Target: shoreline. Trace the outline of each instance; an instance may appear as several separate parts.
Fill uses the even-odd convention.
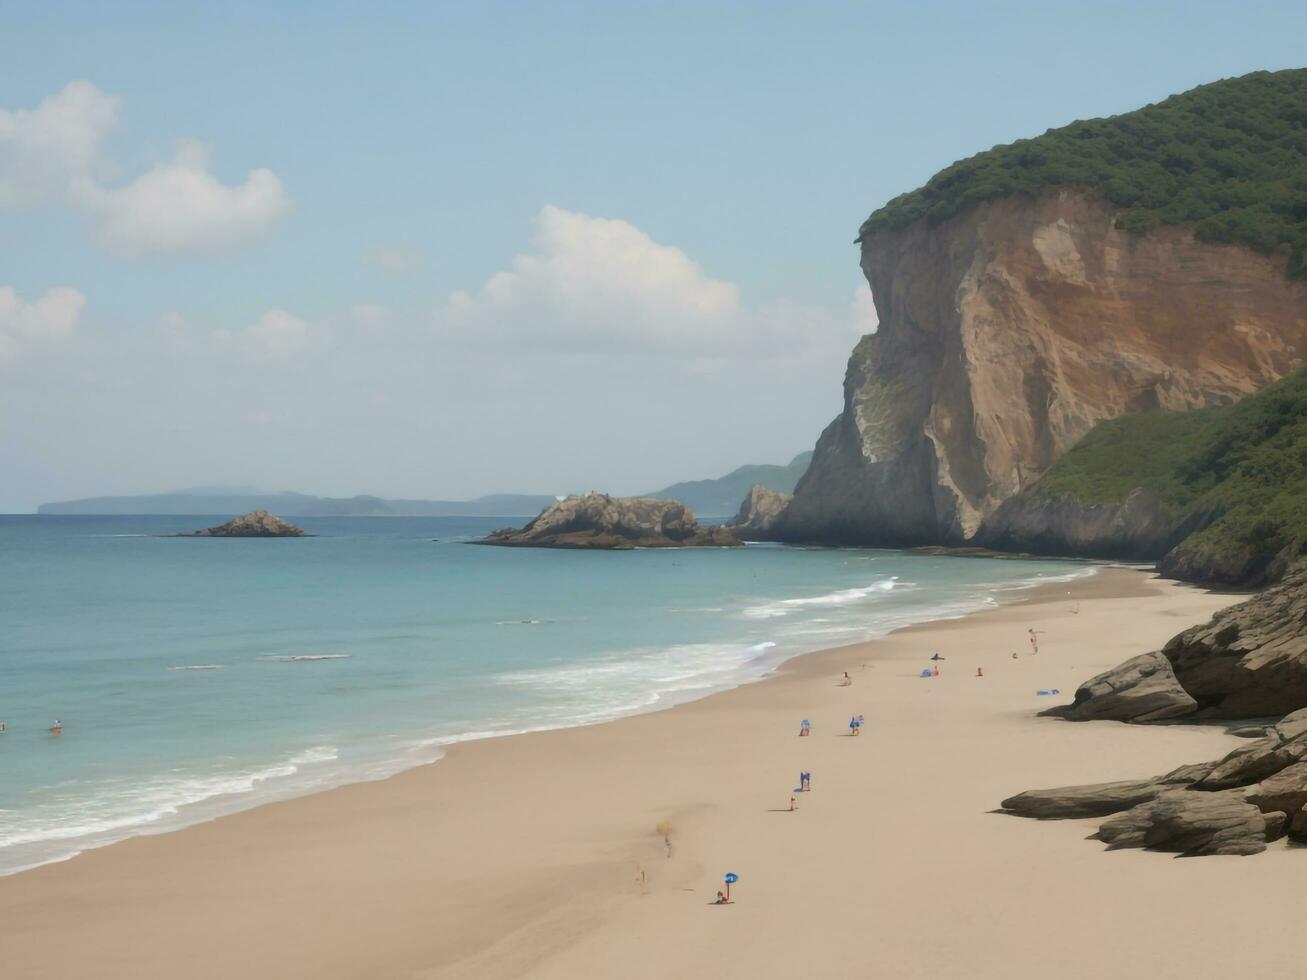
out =
[[[1238,741],[1214,726],[1137,727],[1035,719],[1036,688],[1060,687],[1065,702],[1078,682],[1237,601],[1118,567],[1089,578],[1028,589],[1017,600],[960,618],[912,625],[882,638],[793,657],[767,678],[668,708],[582,727],[459,743],[437,764],[262,806],[167,834],[140,836],[0,880],[9,976],[187,977],[272,976],[358,977],[666,976],[704,970],[730,977],[807,971],[810,975],[951,976],[962,966],[974,977],[1032,976],[1056,956],[1066,976],[1097,976],[1105,967],[1091,958],[1066,964],[1067,945],[1110,925],[1133,958],[1123,977],[1180,970],[1186,957],[1155,937],[1157,902],[1184,906],[1194,970],[1228,963],[1277,975],[1273,950],[1260,961],[1254,937],[1280,909],[1288,917],[1305,858],[1272,850],[1258,857],[1180,862],[1141,852],[1104,855],[1082,822],[1037,823],[991,814],[1002,797],[1025,788],[1122,778],[1217,755]],[[741,874],[732,909],[706,909],[726,869]],[[799,768],[814,772],[814,793],[801,795],[799,813],[783,812]],[[916,677],[931,648],[946,651],[942,678]],[[1038,657],[1019,647],[1030,623],[1047,632]],[[849,713],[866,713],[868,730],[856,740],[840,732]],[[1254,878],[1265,903],[1238,902]],[[795,738],[801,716],[815,723],[811,739]],[[1118,875],[1128,862],[1133,889],[1122,893]],[[670,821],[671,854],[655,828]],[[844,668],[854,676],[851,689],[833,683]]]
[[[571,723],[549,723],[499,730],[483,727],[445,734],[416,731],[393,735],[390,747],[368,747],[363,753],[341,761],[334,748],[332,759],[305,758],[319,753],[324,746],[288,748],[282,756],[250,762],[256,768],[214,775],[215,782],[247,782],[250,788],[219,792],[182,802],[162,801],[151,818],[122,817],[119,824],[79,836],[27,842],[15,846],[23,863],[0,865],[0,879],[76,859],[81,855],[137,837],[168,834],[253,809],[353,785],[383,781],[408,770],[439,763],[451,747],[469,742],[520,736],[604,724],[624,718],[670,710],[681,705],[770,679],[786,664],[798,658],[819,654],[830,648],[803,642],[776,658],[767,654],[777,643],[768,641],[748,647],[756,652],[755,665],[722,682],[684,689],[650,690],[648,703],[633,707],[622,707]],[[1037,573],[1015,582],[991,585],[983,598],[955,608],[936,607],[923,618],[898,626],[869,626],[859,643],[872,642],[911,626],[952,621],[986,610],[1017,602],[1043,586],[1086,579],[1111,564],[1093,561],[1029,558],[1030,563],[1045,561],[1081,565],[1075,570],[1045,577]],[[186,537],[194,534],[165,534],[157,537]],[[178,666],[169,670],[198,669]]]

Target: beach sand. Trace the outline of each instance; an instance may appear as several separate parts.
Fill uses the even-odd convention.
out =
[[[1042,587],[1022,602],[791,661],[774,678],[667,710],[590,727],[461,744],[440,762],[387,779],[272,804],[169,834],[137,838],[0,880],[0,976],[7,978],[497,978],[837,977],[926,978],[1301,976],[1307,962],[1301,907],[1307,850],[1278,843],[1258,857],[1185,859],[1136,851],[1111,852],[1085,839],[1095,821],[1037,822],[991,813],[1002,798],[1027,788],[1144,776],[1214,757],[1241,743],[1218,726],[1143,727],[1037,719],[1035,711],[1069,699],[1079,681],[1165,640],[1239,597],[1209,594],[1126,569],[1105,569],[1091,579]],[[727,870],[739,874],[731,906],[710,905]],[[812,790],[786,811],[801,769],[812,771]],[[939,678],[917,677],[934,649],[946,656]],[[865,712],[863,735],[848,737],[848,719]],[[1028,650],[1028,627],[1043,631],[1038,656]],[[803,717],[814,723],[810,738],[796,737]],[[670,821],[670,854],[656,827]],[[1035,695],[1056,686],[1061,698]],[[836,686],[846,669],[854,685]]]

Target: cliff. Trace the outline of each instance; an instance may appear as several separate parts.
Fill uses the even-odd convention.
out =
[[[187,534],[177,535],[184,537],[294,537],[309,536],[301,529],[269,513],[265,510],[259,509],[250,513],[239,516],[224,524]]]
[[[976,539],[992,548],[1157,561],[1163,573],[1192,581],[1253,588],[1277,580],[1307,542],[1307,371],[1306,367],[1235,404],[1184,413],[1144,413],[1102,423],[1046,471],[1036,484],[1007,500],[983,522]]]
[[[896,545],[965,543],[1004,500],[1025,488],[1100,421],[1147,410],[1178,410],[1230,403],[1289,373],[1307,351],[1307,287],[1300,279],[1307,220],[1292,187],[1307,176],[1300,119],[1307,96],[1307,72],[1291,71],[1219,82],[1120,117],[1078,123],[962,161],[873,214],[861,230],[861,262],[879,314],[879,331],[858,343],[847,365],[842,414],[820,435],[813,461],[777,531],[785,539]],[[1149,523],[1145,500],[1129,518]]]
[[[620,550],[663,547],[722,547],[741,546],[741,539],[725,528],[700,526],[691,509],[680,502],[642,498],[615,498],[605,494],[593,493],[556,502],[522,529],[507,528],[498,530],[476,543],[501,546]]]

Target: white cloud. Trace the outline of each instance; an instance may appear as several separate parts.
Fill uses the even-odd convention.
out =
[[[83,293],[68,287],[51,287],[37,300],[29,302],[20,297],[12,286],[0,287],[0,368],[13,363],[25,352],[57,342],[71,335],[78,324],[85,302]]]
[[[101,143],[118,121],[119,101],[84,81],[74,81],[30,110],[0,111],[0,208],[30,207],[48,201],[60,201],[92,218],[97,227],[99,241],[108,250],[123,255],[172,254],[223,247],[259,236],[287,211],[289,204],[279,178],[267,168],[251,170],[242,183],[229,187],[208,171],[207,151],[199,141],[181,140],[174,158],[119,186],[111,186],[106,179],[112,168],[101,152]]]
[[[492,343],[506,339],[538,343],[558,349],[597,351],[675,347],[712,341],[713,335],[729,331],[739,309],[739,290],[734,284],[712,279],[680,249],[655,242],[642,230],[622,220],[597,218],[551,206],[544,207],[537,218],[533,252],[516,256],[509,269],[492,275],[476,293],[453,292],[442,317],[444,325],[458,334]]]
[[[232,351],[258,362],[285,361],[307,350],[312,341],[312,332],[306,321],[286,311],[273,309],[266,312],[253,324],[239,331],[217,330],[211,334],[212,343],[218,350]]]
[[[100,91],[87,81],[73,81],[61,91],[42,100],[34,109],[0,110],[0,208],[20,208],[34,206],[48,199],[80,191],[93,181],[104,165],[100,159],[99,144],[118,122],[119,100]]]
[[[417,250],[404,246],[378,246],[368,251],[365,256],[366,263],[373,270],[395,276],[405,276],[412,275],[420,269],[422,264],[422,256]]]
[[[875,328],[875,314],[866,285],[859,288],[847,308],[779,302],[752,306],[743,303],[737,285],[712,278],[681,249],[658,243],[629,222],[588,216],[547,205],[538,215],[532,250],[513,259],[508,270],[493,274],[477,292],[456,291],[437,317],[437,334],[445,339],[482,346],[523,345],[544,353],[603,354],[655,353],[684,360],[689,370],[700,373],[720,369],[724,359],[769,357],[798,358],[824,357],[832,349],[846,353],[859,336]]]

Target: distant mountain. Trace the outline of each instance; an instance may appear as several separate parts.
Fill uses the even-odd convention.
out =
[[[678,500],[690,506],[698,516],[721,517],[734,515],[751,488],[758,483],[772,490],[789,494],[807,469],[813,455],[812,450],[798,454],[788,465],[760,464],[743,466],[719,478],[677,483],[655,492],[641,495],[654,498]]]
[[[365,495],[348,498],[327,498],[291,492],[265,492],[244,488],[197,488],[152,495],[89,498],[39,505],[37,513],[48,515],[209,515],[242,514],[259,509],[290,517],[357,516],[534,516],[555,502],[555,496],[503,494],[485,496],[468,501],[394,500]]]

